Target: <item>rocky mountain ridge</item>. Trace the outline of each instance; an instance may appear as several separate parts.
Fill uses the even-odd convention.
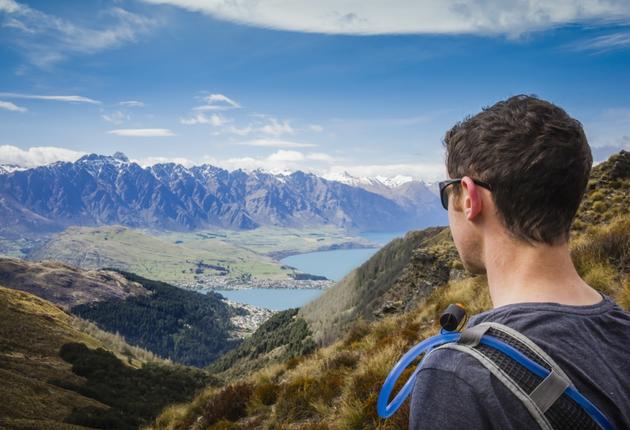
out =
[[[111,156],[88,154],[73,162],[60,162],[28,169],[0,169],[0,217],[6,221],[0,228],[5,235],[27,232],[56,231],[71,225],[86,226],[120,224],[130,227],[145,227],[175,231],[192,230],[215,226],[236,229],[251,229],[263,225],[294,227],[332,225],[355,230],[387,231],[419,228],[445,222],[437,197],[420,181],[407,182],[395,188],[387,187],[384,183],[360,186],[352,186],[300,171],[287,175],[266,173],[259,170],[248,173],[241,169],[230,171],[207,164],[189,167],[173,163],[157,164],[143,168],[120,152]]]

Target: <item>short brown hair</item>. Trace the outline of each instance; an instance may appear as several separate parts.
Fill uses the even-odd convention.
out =
[[[450,177],[470,176],[490,183],[493,187],[492,196],[499,214],[507,229],[517,237],[529,243],[542,242],[551,245],[568,240],[570,227],[585,191],[592,166],[592,154],[580,122],[570,116],[561,108],[535,96],[517,95],[486,108],[476,115],[464,119],[447,132],[443,142],[446,149],[446,167]],[[460,187],[454,187],[453,191],[457,195]]]

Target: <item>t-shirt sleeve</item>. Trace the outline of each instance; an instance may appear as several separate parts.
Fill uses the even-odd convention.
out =
[[[489,429],[493,427],[485,407],[481,404],[481,400],[471,385],[450,371],[432,368],[423,368],[417,375],[411,397],[409,424],[409,430],[437,430],[462,428],[463,429]]]

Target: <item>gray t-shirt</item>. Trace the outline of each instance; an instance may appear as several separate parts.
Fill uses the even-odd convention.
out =
[[[551,357],[564,371],[579,391],[604,413],[617,429],[630,429],[630,314],[622,309],[608,296],[604,296],[602,301],[594,305],[572,306],[553,303],[523,303],[506,305],[471,317],[467,327],[486,321],[499,322],[526,335]],[[429,355],[417,377],[411,397],[409,430],[452,429],[535,429],[539,427],[519,399],[474,358],[463,352],[443,348]]]

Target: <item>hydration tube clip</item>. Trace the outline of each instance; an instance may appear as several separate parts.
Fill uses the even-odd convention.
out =
[[[459,331],[465,324],[467,320],[467,314],[465,308],[460,304],[450,304],[446,309],[440,316],[439,321],[442,329],[448,332]]]

